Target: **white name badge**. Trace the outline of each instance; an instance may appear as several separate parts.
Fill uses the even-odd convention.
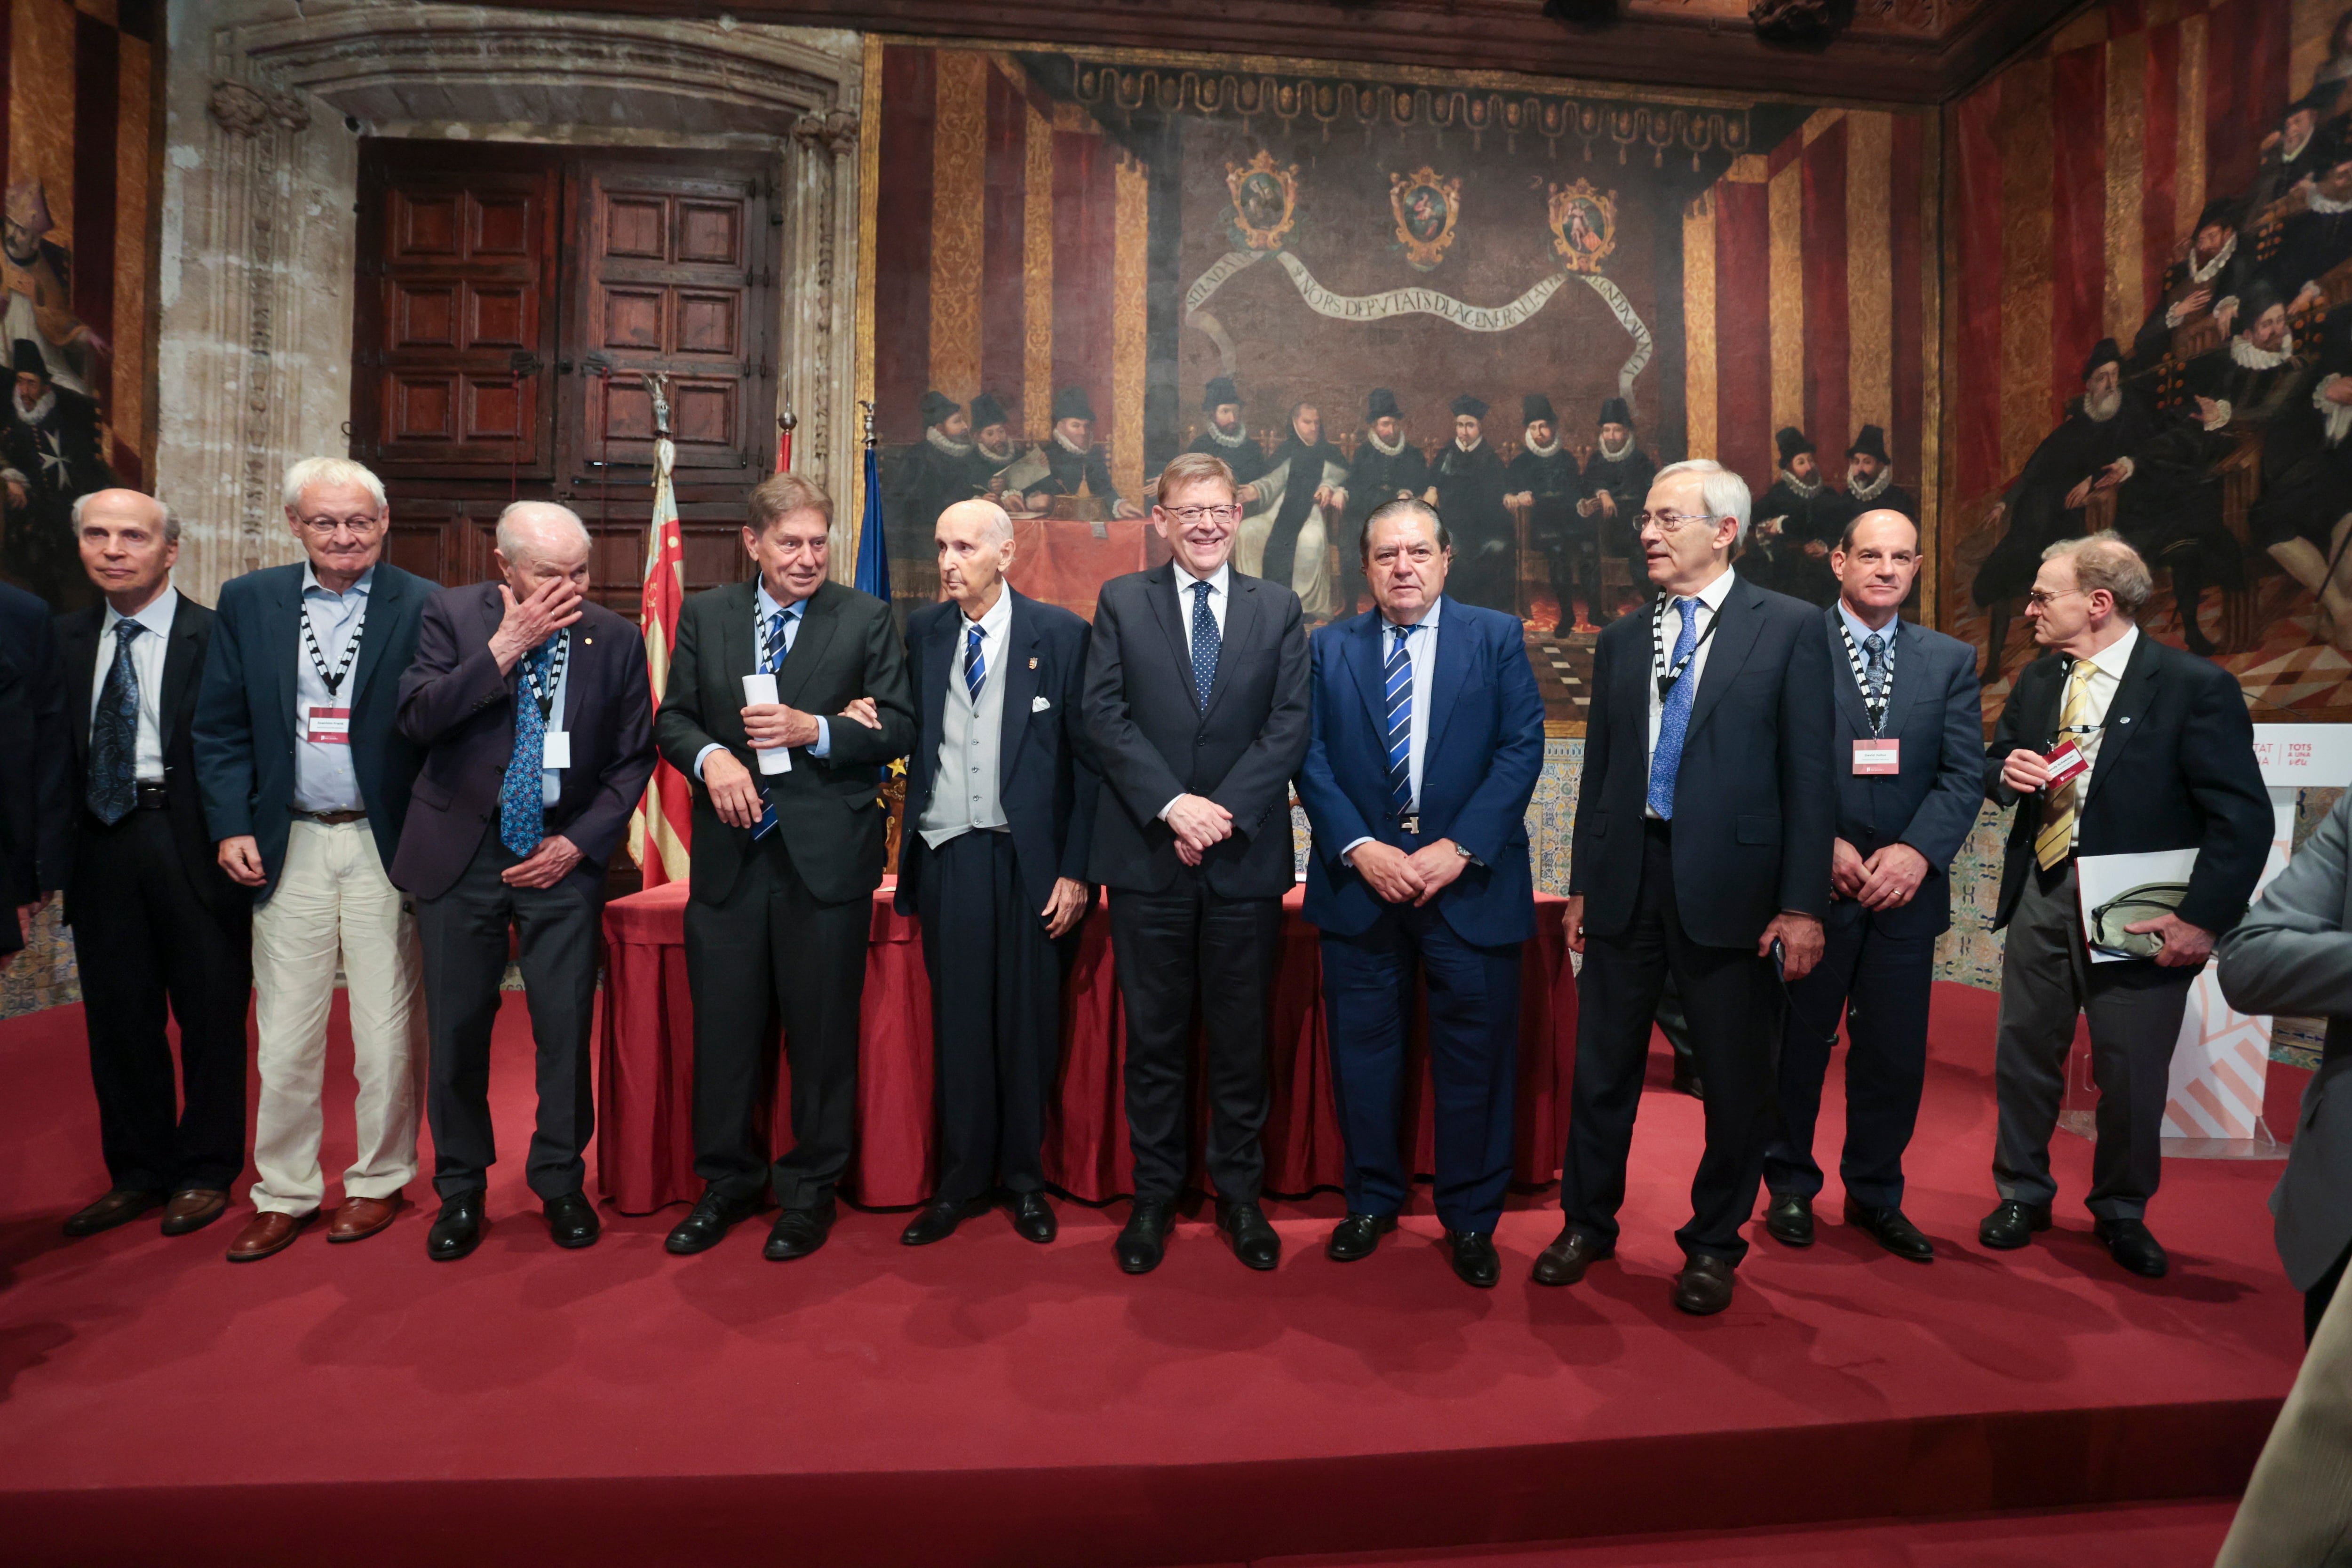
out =
[[[1899,740],[1891,738],[1855,739],[1852,744],[1852,772],[1857,775],[1891,775],[1900,773]]]
[[[351,708],[347,707],[333,707],[314,705],[306,709],[305,739],[308,742],[350,745]]]
[[[547,731],[543,735],[542,769],[568,769],[572,764],[569,731]]]
[[[746,706],[772,705],[778,702],[778,689],[775,675],[762,672],[742,676]],[[763,749],[754,747],[760,772],[764,774],[779,774],[790,772],[792,765],[788,748]]]

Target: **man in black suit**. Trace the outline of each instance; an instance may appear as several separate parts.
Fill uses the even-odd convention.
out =
[[[47,893],[57,890],[67,873],[73,814],[79,808],[71,797],[71,763],[65,682],[52,615],[47,604],[25,590],[0,584],[0,910],[15,910],[15,921],[0,913],[0,970],[21,951]]]
[[[933,1003],[941,1173],[932,1198],[900,1237],[910,1247],[944,1240],[1003,1178],[1018,1235],[1041,1245],[1054,1239],[1057,1224],[1045,1194],[1041,1149],[1060,1048],[1061,990],[1093,892],[1086,879],[1100,779],[1083,752],[1079,718],[1089,626],[1075,614],[1018,595],[1003,578],[1014,555],[1012,521],[995,502],[974,499],[946,509],[936,523],[939,571],[950,600],[910,616],[906,647],[922,725],[908,770],[895,907],[919,912]]]
[[[601,1227],[584,1191],[584,1148],[594,1125],[589,1058],[605,869],[654,769],[650,689],[641,635],[619,616],[586,599],[592,540],[576,513],[550,502],[515,502],[499,519],[496,558],[503,582],[440,590],[425,607],[415,661],[400,681],[401,729],[425,753],[392,879],[415,897],[431,1046],[428,1101],[442,1209],[426,1239],[429,1258],[450,1261],[471,1253],[481,1237],[487,1169],[497,1159],[488,1099],[490,1039],[513,932],[536,1038],[537,1115],[527,1173],[559,1247],[591,1246]]]
[[[73,507],[82,562],[105,603],[59,618],[75,810],[64,914],[74,934],[110,1192],[67,1220],[66,1234],[79,1237],[113,1227],[162,1203],[165,1235],[186,1235],[219,1218],[244,1160],[247,1010],[250,994],[249,895],[217,867],[194,785],[193,717],[214,616],[171,585],[180,528],[161,501],[135,491],[108,489],[82,498]],[[179,1074],[166,1031],[167,1012],[179,1026]]]
[[[2147,564],[2115,531],[2054,543],[2046,553],[2025,612],[2046,655],[2021,670],[1982,764],[1987,797],[2015,805],[1994,929],[2006,928],[1995,1067],[1999,1118],[1993,1176],[2001,1201],[1979,1226],[1980,1241],[1993,1248],[2020,1248],[2050,1225],[2056,1190],[2047,1160],[2078,1016],[2087,1019],[2098,1100],[2092,1186],[2085,1197],[2099,1237],[2122,1267],[2147,1278],[2162,1277],[2168,1260],[2144,1221],[2160,1175],[2160,1142],[2169,1068],[2190,984],[2221,936],[2242,918],[2273,841],[2273,815],[2252,752],[2252,728],[2236,678],[2217,665],[2159,643],[2135,626],[2152,588]],[[2152,959],[2090,963],[2077,881],[2076,858],[2195,848],[2199,856],[2176,911],[2122,928],[2162,938]],[[2089,770],[2056,779],[2048,758],[2066,741],[2077,747]]]
[[[1280,1240],[1259,1205],[1264,1163],[1258,1138],[1269,1108],[1265,1033],[1286,893],[1295,881],[1287,794],[1308,742],[1309,669],[1300,601],[1286,585],[1238,574],[1229,563],[1240,518],[1230,468],[1213,456],[1181,454],[1160,476],[1152,524],[1174,552],[1170,563],[1105,582],[1097,604],[1084,698],[1086,732],[1108,786],[1096,819],[1089,875],[1106,887],[1127,1026],[1126,1104],[1135,1163],[1135,1204],[1114,1249],[1123,1270],[1146,1273],[1160,1264],[1188,1163],[1187,1081],[1196,1007],[1207,1036],[1208,1174],[1218,1194],[1217,1220],[1246,1266],[1268,1270],[1278,1263]]]
[[[694,780],[692,869],[684,926],[688,978],[695,1010],[694,1119],[697,1173],[709,1184],[691,1213],[667,1237],[668,1250],[685,1256],[712,1247],[772,1190],[782,1208],[763,1253],[772,1261],[801,1258],[824,1244],[855,1134],[859,1017],[872,897],[886,867],[885,815],[876,794],[876,769],[908,752],[916,733],[903,649],[885,603],[827,579],[832,499],[814,482],[786,472],[751,490],[743,545],[758,570],[754,579],[692,596],[683,607],[655,734],[662,757]],[[772,1009],[782,1018],[791,1087],[793,1148],[770,1163],[757,1134]],[[772,700],[751,700],[746,677],[773,676]]]
[[[1628,1154],[1661,986],[1671,974],[1689,1018],[1705,1087],[1706,1148],[1693,1184],[1693,1219],[1676,1234],[1687,1258],[1672,1298],[1681,1310],[1706,1315],[1729,1305],[1769,1132],[1773,1064],[1781,997],[1776,962],[1792,982],[1812,970],[1822,950],[1835,813],[1829,767],[1832,701],[1820,611],[1745,582],[1729,563],[1748,525],[1749,494],[1739,477],[1703,458],[1666,466],[1653,482],[1636,533],[1658,598],[1651,611],[1617,621],[1599,639],[1565,917],[1570,947],[1585,954],[1570,1123],[1561,1185],[1565,1226],[1534,1267],[1538,1284],[1570,1285],[1615,1248]]]
[[[1935,941],[1950,925],[1948,868],[1976,819],[1981,791],[1981,713],[1971,647],[1899,618],[1920,566],[1916,526],[1898,510],[1865,510],[1846,525],[1831,559],[1841,598],[1822,618],[1836,707],[1828,756],[1839,799],[1823,959],[1795,984],[1780,1043],[1777,1123],[1765,1160],[1768,1233],[1790,1247],[1811,1246],[1814,1237],[1812,1201],[1824,1184],[1812,1151],[1822,1085],[1842,1015],[1848,1031],[1846,1134],[1841,1168],[1845,1219],[1901,1258],[1930,1262],[1934,1247],[1902,1213],[1902,1156],[1915,1127],[1924,1080]]]

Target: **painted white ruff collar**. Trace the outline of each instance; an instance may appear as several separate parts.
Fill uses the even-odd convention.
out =
[[[1820,491],[1825,483],[1824,479],[1808,482],[1797,479],[1791,471],[1784,468],[1780,470],[1783,481],[1787,483],[1794,493],[1801,499],[1810,499]]]
[[[1891,464],[1883,468],[1875,479],[1865,484],[1855,485],[1850,481],[1849,499],[1857,501],[1874,501],[1892,485],[1894,469]]]
[[[1089,447],[1074,444],[1056,427],[1052,433],[1053,438],[1063,449],[1075,455],[1084,456],[1090,450]]]
[[[937,426],[926,428],[926,440],[936,449],[949,456],[960,458],[970,456],[973,449],[973,443],[967,441],[957,441],[948,437]]]
[[[1366,438],[1372,447],[1386,456],[1393,458],[1399,455],[1405,449],[1407,443],[1401,436],[1394,446],[1383,441],[1368,426],[1365,432]]]
[[[2277,351],[2265,351],[2252,344],[2242,335],[2233,337],[2231,346],[2231,354],[2233,362],[2244,368],[2259,371],[2273,370],[2288,363],[2294,355],[2294,342],[2290,333]]]
[[[1238,448],[1251,440],[1244,427],[1231,435],[1227,435],[1213,422],[1206,432],[1216,443],[1230,448]]]
[[[2209,262],[2199,264],[2191,258],[2189,277],[2193,284],[2209,284],[2232,258],[2237,246],[2237,237],[2233,233],[2225,241],[2224,245]]]
[[[1539,446],[1531,440],[1527,441],[1525,450],[1539,458],[1548,458],[1558,454],[1560,448],[1559,440],[1556,438],[1549,447]]]
[[[1605,439],[1598,441],[1597,446],[1600,456],[1605,460],[1613,462],[1621,461],[1633,453],[1636,445],[1635,437],[1629,436],[1622,445],[1612,449]]]

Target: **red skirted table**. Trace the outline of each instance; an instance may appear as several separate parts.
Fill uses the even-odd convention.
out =
[[[607,989],[599,1026],[598,1190],[624,1213],[640,1214],[698,1197],[702,1184],[692,1171],[692,1013],[683,943],[683,882],[614,900],[606,909]],[[862,1016],[856,1152],[843,1188],[845,1197],[868,1206],[916,1205],[929,1197],[936,1176],[930,993],[916,921],[891,910],[887,885],[874,897]],[[1086,920],[1066,998],[1063,1054],[1044,1156],[1047,1180],[1079,1199],[1100,1202],[1132,1191],[1122,1090],[1123,1026],[1104,905],[1098,900]],[[1287,899],[1271,1030],[1272,1110],[1264,1137],[1268,1192],[1293,1195],[1344,1184],[1344,1149],[1333,1103],[1326,1017],[1319,1002],[1319,946],[1295,889]],[[1516,1181],[1540,1184],[1557,1177],[1564,1142],[1577,1004],[1556,898],[1538,899],[1538,937],[1525,947],[1514,1161]],[[1425,1050],[1417,1025],[1413,1050],[1423,1065],[1408,1110],[1416,1130],[1416,1171],[1432,1169],[1432,1131]],[[780,1054],[766,1117],[772,1143],[789,1143],[789,1079]]]

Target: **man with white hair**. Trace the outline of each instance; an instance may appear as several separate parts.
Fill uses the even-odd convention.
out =
[[[1692,1185],[1693,1219],[1676,1234],[1686,1258],[1672,1298],[1680,1310],[1708,1315],[1729,1305],[1771,1129],[1775,1058],[1783,993],[1776,964],[1794,982],[1822,954],[1837,798],[1829,767],[1833,715],[1829,658],[1819,610],[1748,583],[1729,563],[1748,529],[1750,503],[1745,481],[1711,460],[1674,463],[1657,473],[1636,523],[1649,580],[1660,594],[1651,610],[1617,620],[1599,638],[1565,918],[1569,946],[1584,954],[1574,1085],[1562,1183],[1563,1231],[1534,1266],[1538,1283],[1568,1286],[1615,1250],[1630,1145],[1661,988],[1671,975],[1691,1026],[1705,1095],[1706,1147]]]
[[[260,1093],[255,1129],[255,1215],[230,1247],[231,1261],[257,1261],[289,1247],[320,1207],[324,1184],[320,1163],[327,1023],[339,966],[347,983],[354,1058],[357,1146],[327,1238],[337,1243],[362,1240],[389,1225],[415,1173],[423,1022],[414,921],[386,871],[396,855],[418,759],[395,725],[398,675],[410,664],[430,583],[383,561],[389,510],[382,482],[362,464],[314,457],[289,468],[281,494],[289,526],[307,559],[245,574],[223,586],[207,655],[194,729],[195,770],[218,862],[232,880],[254,890],[253,952]]]
[[[511,931],[515,933],[537,1047],[538,1116],[526,1171],[559,1247],[588,1247],[601,1227],[584,1191],[584,1148],[593,1124],[589,1052],[605,870],[654,767],[651,692],[642,639],[628,622],[588,598],[592,539],[577,514],[551,501],[512,503],[498,521],[496,559],[502,581],[437,591],[425,606],[415,660],[400,681],[399,725],[425,756],[393,880],[415,897],[431,1044],[428,1101],[442,1209],[427,1238],[430,1258],[452,1261],[471,1253],[482,1235],[487,1170],[497,1158],[488,1098],[490,1043]]]

